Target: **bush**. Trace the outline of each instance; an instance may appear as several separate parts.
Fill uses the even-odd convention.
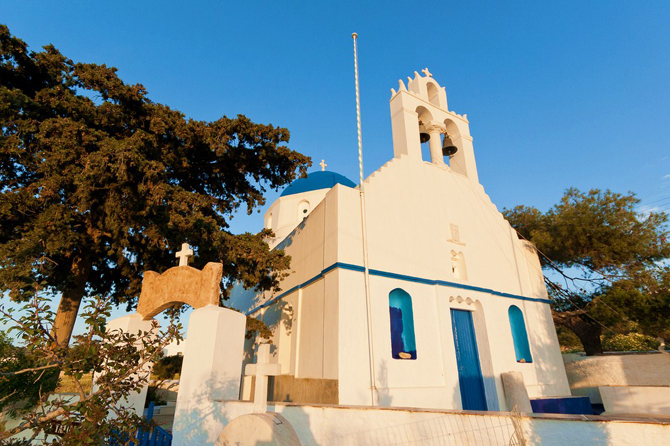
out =
[[[660,345],[659,341],[653,337],[638,333],[630,333],[625,335],[621,334],[617,334],[603,339],[603,347],[605,351],[616,351],[620,352],[629,351],[648,351],[657,350]]]
[[[570,330],[560,325],[556,325],[556,330],[559,342],[561,353],[570,353],[583,352],[584,349],[578,337]]]
[[[148,388],[144,407],[147,409],[152,401],[156,407],[157,406],[165,405],[168,403],[162,397],[159,393],[160,388],[156,385],[150,385]]]
[[[162,358],[154,364],[152,372],[156,379],[163,380],[170,379],[174,379],[175,376],[181,372],[182,365],[183,361],[183,356],[179,355],[173,355],[171,356],[167,356]]]
[[[36,406],[42,394],[47,394],[54,390],[58,383],[59,371],[55,369],[38,370],[30,372],[13,375],[11,373],[39,367],[44,365],[44,361],[34,355],[25,347],[14,345],[10,337],[4,332],[0,330],[0,369],[4,374],[0,379],[0,411],[7,410],[14,416],[17,412],[26,411]]]

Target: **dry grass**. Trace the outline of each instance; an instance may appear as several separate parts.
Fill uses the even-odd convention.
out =
[[[59,380],[59,384],[54,393],[77,393],[78,391],[75,383],[73,378],[68,376],[61,375]],[[79,380],[82,387],[85,392],[90,392],[92,388],[92,374],[86,374]]]

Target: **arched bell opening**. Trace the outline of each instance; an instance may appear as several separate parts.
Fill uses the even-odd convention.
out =
[[[447,108],[442,106],[442,104],[440,104],[439,89],[433,82],[428,81],[426,84],[428,100],[430,103],[439,108]]]
[[[432,114],[424,107],[420,106],[416,108],[416,111],[419,123],[419,137],[421,148],[422,160],[426,162],[431,162],[430,148],[429,147],[430,136],[428,132],[427,127],[433,119]]]
[[[445,127],[445,132],[442,137],[442,153],[444,157],[444,161],[452,167],[453,167],[459,163],[463,156],[463,148],[462,144],[461,133],[457,125],[450,119],[446,119],[443,123]]]

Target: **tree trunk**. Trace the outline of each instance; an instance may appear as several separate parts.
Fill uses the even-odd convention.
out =
[[[603,353],[602,343],[600,338],[602,331],[602,327],[595,322],[590,321],[586,315],[582,312],[561,312],[551,311],[555,322],[573,331],[580,340],[587,356],[599,355]]]
[[[88,277],[90,270],[90,263],[81,259],[76,259],[73,263],[72,272],[75,277],[73,286],[69,289],[63,291],[55,318],[53,330],[53,334],[59,347],[64,347],[68,346],[76,320],[81,302],[85,294]]]

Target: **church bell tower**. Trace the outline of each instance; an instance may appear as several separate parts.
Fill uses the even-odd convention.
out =
[[[461,115],[448,111],[446,91],[433,78],[427,68],[423,70],[424,76],[415,71],[413,80],[409,76],[407,86],[399,79],[399,90],[391,89],[392,95],[390,102],[394,151],[395,158],[405,155],[418,160],[422,159],[421,144],[427,141],[430,147],[431,163],[468,177],[472,181],[478,183],[478,178],[472,141],[469,131],[469,122],[466,115]],[[444,160],[448,156],[448,166]]]

